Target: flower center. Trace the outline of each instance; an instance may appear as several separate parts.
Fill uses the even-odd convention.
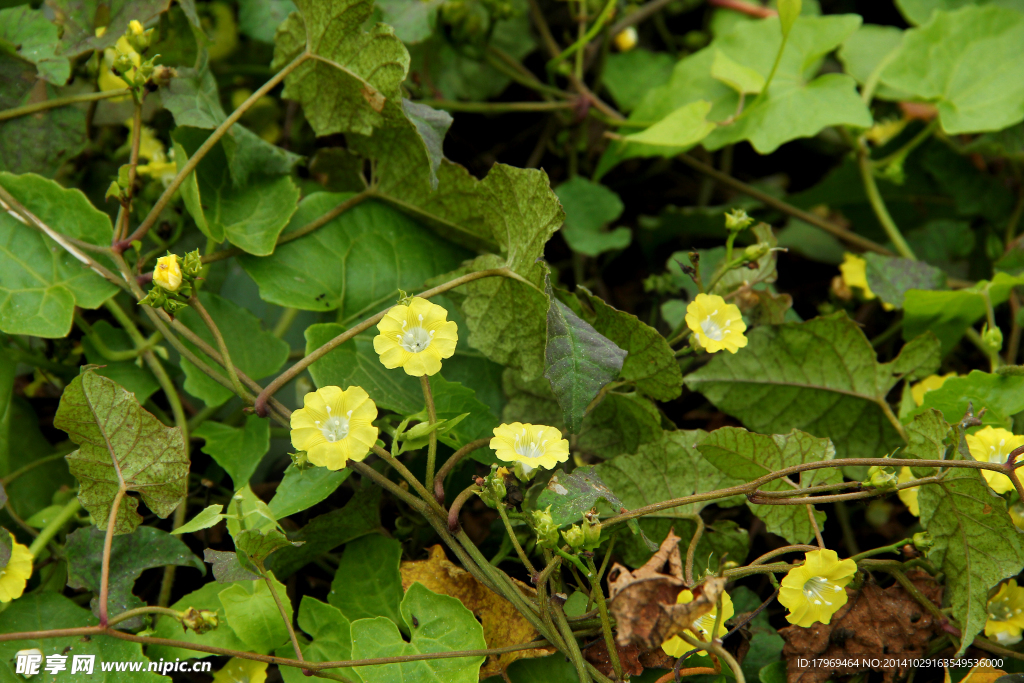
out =
[[[522,434],[516,437],[514,446],[514,450],[521,456],[528,459],[536,459],[543,455],[547,440],[541,442],[536,439],[526,440],[526,432],[524,429]]]
[[[429,347],[432,341],[434,331],[427,331],[422,327],[423,315],[418,315],[421,324],[407,329],[406,327],[407,323],[403,321],[403,330],[399,336],[399,343],[402,348],[411,353],[420,353]]]
[[[346,416],[340,416],[332,415],[331,406],[326,406],[328,417],[325,421],[314,421],[326,440],[332,443],[340,441],[344,439],[348,436],[350,427],[351,410],[347,412]]]
[[[1016,616],[1020,615],[1022,611],[1021,608],[1013,609],[1008,600],[1000,600],[989,603],[989,616],[992,620],[999,621],[1007,621]]]
[[[718,310],[714,310],[700,325],[705,335],[710,339],[716,341],[722,341],[728,331],[731,320],[727,320],[724,328],[712,319],[713,316],[718,314]]]
[[[842,587],[829,581],[826,577],[820,576],[816,576],[808,579],[803,586],[803,591],[807,599],[815,605],[832,605],[828,598],[833,596],[834,593],[842,591]]]
[[[995,445],[990,446],[989,462],[996,463],[1005,464],[1008,456],[1008,452],[1004,452],[1004,448],[1006,440],[1001,438],[997,446]]]

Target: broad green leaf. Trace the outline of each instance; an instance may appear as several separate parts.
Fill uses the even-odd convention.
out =
[[[998,130],[1020,122],[1024,117],[1024,85],[1018,77],[1024,67],[1024,56],[1018,47],[1024,42],[1024,13],[996,6],[980,6],[968,5],[956,11],[934,13],[926,25],[906,31],[900,52],[882,75],[882,81],[890,86],[936,105],[943,130],[949,134],[957,134]]]
[[[438,419],[451,419],[468,413],[468,415],[439,440],[456,449],[475,439],[493,436],[493,428],[498,426],[499,421],[489,407],[477,399],[476,392],[460,383],[447,381],[439,373],[430,377],[431,388]],[[490,454],[479,449],[470,456],[489,464],[493,461]]]
[[[903,307],[905,294],[909,290],[938,290],[946,288],[946,274],[941,270],[924,262],[908,259],[882,256],[874,253],[868,253],[864,255],[866,263],[866,276],[869,287],[881,300],[899,308]]]
[[[430,180],[432,189],[436,190],[438,185],[437,171],[444,157],[443,150],[443,144],[444,138],[453,121],[452,116],[446,111],[432,108],[403,98],[402,103],[403,111],[413,124],[427,152],[430,165]],[[417,4],[426,4],[421,1]]]
[[[310,366],[310,373],[317,386],[340,386],[343,390],[353,386],[361,386],[379,408],[392,410],[404,415],[414,414],[423,408],[423,395],[417,379],[401,371],[388,370],[381,364],[379,356],[373,349],[372,338],[362,336],[350,340],[338,346]],[[334,323],[311,325],[305,332],[307,353],[313,351],[343,332],[347,329]]]
[[[546,281],[547,293],[550,303],[547,315],[547,339],[545,351],[546,368],[545,374],[560,405],[569,434],[578,434],[585,412],[603,387],[618,376],[623,366],[626,352],[596,330],[555,297],[549,281]]]
[[[260,653],[270,652],[290,638],[281,614],[266,582],[261,580],[237,582],[221,590],[218,595],[227,622],[238,637],[253,651]],[[274,589],[284,606],[290,623],[292,616],[292,608],[284,586],[271,575],[270,580],[274,585]]]
[[[96,308],[117,291],[116,286],[88,268],[52,240],[3,211],[0,215],[0,332],[56,338],[65,337],[70,331],[75,306]],[[0,184],[34,215],[58,234],[101,246],[109,246],[112,238],[112,228],[109,217],[94,208],[80,190],[68,189],[34,174],[14,175],[0,172]]]
[[[711,110],[712,103],[705,100],[697,100],[680,107],[642,132],[632,134],[625,137],[626,142],[645,144],[658,148],[671,148],[674,155],[700,142],[716,129],[716,124],[707,120],[707,116]],[[664,154],[663,150],[658,154]]]
[[[17,652],[24,649],[38,649],[44,656],[42,674],[34,678],[45,679],[45,657],[53,655],[68,655],[68,669],[60,678],[75,679],[69,675],[72,655],[94,655],[96,663],[93,674],[87,677],[80,674],[81,678],[98,683],[120,683],[129,679],[133,683],[166,683],[167,678],[147,671],[149,659],[143,652],[141,644],[133,643],[108,636],[94,635],[87,638],[79,636],[34,639],[0,642],[0,680],[12,683],[26,680],[23,675],[15,673]],[[78,606],[70,599],[52,591],[41,591],[27,594],[7,605],[0,623],[0,634],[31,632],[92,626],[96,626],[98,621],[88,610]],[[99,662],[142,662],[142,671],[130,674],[130,679],[122,672],[104,672]],[[177,629],[180,636],[180,624]],[[150,652],[150,657],[157,658]]]
[[[302,546],[283,549],[269,558],[267,567],[283,580],[320,555],[329,552],[342,545],[381,528],[379,508],[381,489],[370,482],[364,484],[344,507],[336,509],[314,518],[304,527],[290,536],[291,541],[303,541]]]
[[[591,322],[600,333],[628,352],[620,374],[622,379],[634,382],[638,390],[658,401],[671,401],[682,393],[682,375],[673,351],[664,337],[653,328],[639,320],[636,316],[616,309],[596,296],[586,295],[585,300],[595,312],[595,316]]]
[[[874,76],[877,69],[886,65],[897,53],[902,43],[904,31],[894,26],[886,26],[870,24],[863,24],[844,42],[837,54],[847,73],[853,77],[863,86]],[[910,97],[905,93],[901,93],[883,84],[878,84],[874,96],[879,99],[892,100],[906,99]]]
[[[759,72],[749,67],[739,64],[731,59],[719,50],[715,50],[711,70],[712,77],[724,83],[740,94],[758,94],[765,88],[765,77]]]
[[[308,661],[343,661],[351,659],[351,649],[352,645],[349,620],[337,608],[306,595],[301,600],[298,616],[298,626],[311,638],[311,642],[299,644],[304,657]],[[285,683],[304,683],[307,679],[301,669],[293,667],[279,667],[280,671]],[[347,668],[324,670],[329,673],[338,674],[354,679],[358,674]],[[276,653],[280,656],[292,658],[295,651],[289,646],[285,646]]]
[[[134,584],[145,570],[166,566],[194,567],[205,574],[205,566],[182,541],[159,529],[142,525],[130,534],[117,536],[113,540],[110,558],[108,609],[110,614],[116,615],[128,610],[143,607],[145,603],[133,594]],[[91,605],[95,614],[98,610],[98,596],[100,591],[101,568],[105,534],[94,527],[85,527],[68,534],[65,545],[65,555],[68,565],[68,587],[89,590],[94,594]],[[136,630],[143,625],[143,620],[137,617],[117,624],[120,629]]]
[[[86,130],[86,111],[77,107],[69,106],[48,109],[29,116],[17,117],[0,122],[0,135],[5,141],[0,147],[0,170],[15,173],[37,173],[46,177],[53,177],[65,162],[77,156],[85,147],[88,141]],[[37,102],[41,93],[49,99],[71,94],[36,81],[36,67],[0,50],[0,80],[4,85],[0,90],[0,109],[5,110]]]
[[[177,535],[188,533],[193,533],[200,530],[212,527],[225,518],[223,512],[224,506],[221,504],[214,504],[209,506],[193,517],[190,521],[174,530],[170,533]]]
[[[438,237],[395,209],[377,202],[368,201],[347,210],[311,234],[279,246],[269,259],[242,255],[238,261],[260,287],[260,296],[266,301],[284,306],[322,312],[339,310],[343,319],[367,317],[395,302],[399,290],[414,291],[431,278],[453,270],[472,253]],[[319,192],[303,199],[283,234],[288,234],[327,214],[353,195]]]
[[[202,59],[198,68],[182,67],[176,69],[176,74],[165,86],[161,86],[160,93],[161,102],[166,109],[171,112],[177,125],[206,129],[213,129],[225,120],[226,115],[221,104],[216,79],[209,70],[207,60]]]
[[[596,256],[602,253],[627,248],[632,239],[630,228],[620,227],[606,232],[605,226],[620,217],[623,210],[623,203],[616,194],[605,186],[593,182],[581,176],[577,176],[558,186],[555,191],[566,215],[561,234],[574,251],[591,256]]]
[[[292,466],[286,470],[282,480],[269,504],[270,509],[276,519],[282,519],[307,509],[327,499],[351,474],[351,469],[345,468],[334,472],[321,466],[303,470]]]
[[[218,551],[207,548],[204,552],[204,560],[212,565],[212,572],[217,583],[231,583],[237,581],[258,579],[258,573],[243,567],[236,552],[230,552]]]
[[[214,146],[203,158],[194,172],[195,185],[188,192],[196,192],[197,196],[189,200],[189,194],[184,195],[186,207],[204,234],[217,242],[227,240],[244,251],[259,256],[265,256],[274,252],[277,239],[295,212],[299,197],[299,190],[290,177],[282,175],[250,175],[243,184],[232,177],[230,162],[224,144]],[[174,134],[176,163],[180,169],[208,137],[208,133],[200,129],[178,128]]]
[[[47,5],[54,11],[56,23],[62,30],[60,53],[70,58],[89,52],[113,46],[120,36],[125,34],[131,20],[137,20],[145,25],[153,23],[157,17],[168,9],[169,0],[111,0],[104,2],[97,0],[48,0]],[[101,35],[96,35],[99,28],[105,28]]]
[[[800,464],[834,459],[836,449],[828,438],[822,439],[796,430],[784,435],[771,435],[757,434],[735,427],[723,427],[708,434],[696,447],[710,463],[729,476],[734,476],[749,482],[776,471]],[[759,505],[748,502],[750,510],[764,521],[769,531],[782,536],[791,543],[806,543],[814,538],[814,530],[810,523],[806,507],[802,505]],[[817,485],[840,483],[844,478],[839,468],[823,468],[802,472],[799,476],[799,486],[806,488]],[[791,484],[779,479],[759,487],[766,491],[784,491],[793,489]],[[819,529],[824,527],[825,513],[814,510]]]
[[[970,5],[994,5],[1024,11],[1024,2],[1020,0],[896,0],[896,5],[908,22],[914,25],[920,25],[927,22],[936,10],[950,11]]]
[[[956,424],[962,420],[971,402],[976,416],[984,408],[987,412],[981,416],[983,423],[1010,428],[1012,416],[1024,410],[1024,377],[990,373],[974,370],[965,376],[948,378],[941,388],[925,393],[924,403],[911,412],[908,417],[924,414],[935,408],[941,413],[947,423]]]
[[[247,529],[236,536],[235,541],[237,556],[242,567],[247,569],[252,568],[256,569],[271,555],[281,549],[297,545],[288,540],[282,532],[276,529],[272,529],[265,531],[258,529]]]
[[[159,389],[159,384],[147,366],[141,366],[133,360],[111,361],[101,355],[89,337],[82,337],[82,346],[88,363],[102,366],[95,369],[96,373],[113,380],[133,394],[140,403],[145,403],[151,395]],[[107,348],[113,351],[125,351],[135,349],[134,345],[127,333],[113,326],[105,320],[100,320],[91,326],[93,331]]]
[[[640,446],[635,454],[618,456],[597,465],[593,471],[614,490],[627,508],[634,509],[658,502],[738,485],[745,481],[712,465],[696,448],[707,438],[707,432],[700,430],[665,431],[660,440]],[[649,517],[679,518],[695,515],[709,503],[694,503],[652,513]],[[739,504],[743,499],[731,498],[713,501],[720,506]]]
[[[395,624],[402,624],[400,613],[403,591],[399,568],[402,552],[401,543],[376,533],[351,541],[346,545],[326,601],[336,607],[351,621],[385,617]]]
[[[382,0],[378,5],[380,9],[384,22],[394,27],[395,35],[403,42],[407,44],[419,43],[427,39],[433,34],[438,10],[443,4],[442,0]]]
[[[934,409],[928,409],[927,411],[916,415],[905,424],[907,435],[907,446],[898,453],[896,457],[914,457],[927,460],[940,460],[945,458],[946,450],[945,440],[951,427],[944,418],[942,413]],[[934,473],[934,468],[918,467],[911,470],[915,476],[927,476]]]
[[[248,415],[244,427],[237,428],[208,420],[193,431],[193,436],[206,440],[201,450],[213,458],[231,477],[236,490],[246,485],[270,446],[270,422],[255,415]]]
[[[298,12],[289,16],[276,32],[274,59],[271,69],[278,71],[307,51],[316,57],[307,60],[286,77],[282,97],[301,103],[306,118],[318,136],[340,133],[370,134],[384,122],[380,112],[388,100],[397,104],[401,97],[400,85],[408,73],[409,55],[391,26],[376,23],[367,33],[362,26],[370,18],[373,8],[370,0],[347,0],[326,4],[312,0],[296,0]]]
[[[572,664],[562,655],[558,654],[545,657],[524,659],[518,659],[511,664],[508,669],[510,680],[514,683],[578,683],[579,678]],[[491,678],[489,683],[496,683],[495,679]]]
[[[240,32],[254,39],[267,43],[273,43],[276,30],[296,8],[292,0],[248,0],[238,6],[238,26]]]
[[[798,18],[801,14],[802,4],[801,0],[778,0],[777,5],[777,10],[780,18],[780,22],[783,36],[788,36]]]
[[[227,526],[230,534],[236,542],[242,533],[254,528],[266,533],[279,527],[277,522],[266,503],[256,496],[248,484],[235,493],[228,505],[227,514]]]
[[[754,328],[748,335],[749,345],[738,354],[717,354],[708,365],[687,376],[684,381],[691,390],[699,391],[721,410],[740,419],[748,428],[761,432],[783,433],[796,429],[832,439],[839,457],[878,457],[903,443],[894,425],[896,419],[885,398],[903,374],[917,371],[916,362],[901,368],[899,356],[893,363],[879,363],[874,350],[858,326],[842,312],[806,322]]]
[[[988,592],[1002,579],[1014,576],[1024,568],[1024,556],[1018,531],[1007,513],[1005,501],[991,491],[978,471],[954,467],[941,482],[921,487],[918,497],[922,524],[936,543],[928,553],[928,559],[946,575],[946,589],[942,600],[950,606],[963,634],[958,655],[962,654],[984,627],[987,617]]]
[[[201,291],[199,299],[221,332],[234,366],[254,380],[259,380],[278,371],[286,361],[289,350],[288,344],[263,329],[260,320],[247,310],[211,292]],[[210,406],[221,405],[234,396],[233,392],[212,379],[186,359],[181,359],[181,365],[185,375],[184,389]],[[217,346],[210,330],[195,311],[186,308],[178,316],[179,320],[212,347]],[[218,367],[213,361],[186,340],[185,344],[190,347],[197,356],[212,367]]]
[[[1006,301],[1013,287],[1024,282],[1024,277],[1015,277],[999,271],[990,281],[981,281],[971,288],[948,291],[909,290],[904,297],[905,319],[903,329],[903,339],[910,339],[930,330],[941,340],[943,356],[951,351],[969,327],[985,316],[986,306],[984,293],[987,292],[992,305],[997,306]]]
[[[198,610],[211,610],[219,613],[222,621],[217,628],[200,635],[191,630],[183,631],[179,621],[168,617],[158,618],[154,626],[154,637],[183,641],[236,650],[250,650],[248,644],[242,641],[233,629],[230,621],[225,621],[225,611],[218,594],[225,589],[225,585],[214,581],[186,595],[170,607],[180,612],[192,607]],[[172,661],[176,658],[189,659],[211,657],[215,654],[174,647],[158,645],[152,645],[147,648],[151,657],[155,659],[161,658]],[[254,580],[231,585],[249,586],[256,584]],[[278,622],[284,625],[277,613]],[[273,602],[270,595],[265,596]],[[248,592],[243,588],[242,593]]]
[[[608,55],[602,78],[602,82],[618,105],[619,110],[628,113],[637,106],[649,90],[664,85],[671,77],[675,61],[668,52],[654,52],[638,47],[625,53],[615,53]]]
[[[70,75],[70,62],[66,56],[57,54],[59,39],[58,27],[47,19],[42,10],[32,9],[28,4],[23,6],[0,10],[0,41],[14,48],[14,55],[36,66],[39,77],[59,86],[67,82]]]
[[[412,635],[407,643],[395,622],[382,618],[353,620],[351,627],[353,659],[374,658],[487,648],[482,627],[472,612],[454,597],[434,593],[415,581],[401,601],[401,622]],[[481,666],[485,660],[483,656],[474,658],[436,659],[356,668],[364,683],[391,683],[398,680],[408,683],[477,683]]]
[[[79,498],[99,530],[106,530],[114,498],[120,491],[138,493],[150,511],[164,519],[173,512],[186,493],[189,464],[180,430],[166,426],[139,405],[134,396],[112,381],[86,369],[65,388],[53,422],[55,428],[64,430],[79,448],[66,457],[71,472],[79,482]],[[124,495],[113,522],[115,535],[131,533],[143,521],[136,511],[139,500],[129,495]]]

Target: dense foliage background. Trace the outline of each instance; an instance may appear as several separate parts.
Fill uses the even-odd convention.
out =
[[[1001,658],[1003,671],[1018,671],[1024,590],[1009,582],[1024,566],[1024,507],[1012,449],[1024,444],[1024,373],[1019,366],[1024,252],[1019,233],[1024,206],[1024,3],[1019,0],[780,0],[763,6],[754,0],[175,0],[0,0],[0,527],[0,629],[0,681],[19,680],[18,651],[142,662],[210,657],[215,681],[301,680],[305,662],[364,661],[359,667],[310,667],[315,676],[362,682],[672,680],[671,667],[708,681],[934,680],[943,669],[892,666],[804,669],[797,659],[855,654]],[[377,407],[381,441],[365,460],[335,470],[312,466],[292,442],[289,418],[310,391],[361,385]],[[458,324],[458,348],[428,380],[383,367],[373,344],[377,322],[390,306],[424,292]],[[821,547],[856,561],[845,607],[828,624],[788,625],[795,610],[776,601],[779,580]],[[518,422],[556,427],[568,441],[569,460],[528,480],[494,470],[493,429]],[[659,646],[701,615],[672,605],[684,586],[730,630],[709,655]],[[743,314],[742,347],[714,351],[700,323],[723,309]],[[644,563],[671,595],[629,592]],[[586,519],[603,525],[585,547],[558,533]],[[152,272],[167,253],[186,272],[182,289]],[[679,622],[660,632],[642,609],[660,603]],[[96,672],[96,680],[155,680],[157,673]],[[212,674],[174,671],[174,680],[207,681]],[[466,657],[423,659],[425,653],[475,651]],[[69,667],[30,680],[72,677]],[[715,309],[696,314],[701,292]]]

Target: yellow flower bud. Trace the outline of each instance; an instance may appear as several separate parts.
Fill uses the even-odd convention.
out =
[[[129,28],[131,33],[136,36],[142,35],[144,28],[142,23],[137,20],[131,20],[129,24]]]
[[[166,290],[173,292],[177,291],[181,285],[182,281],[182,272],[177,255],[171,254],[158,259],[153,275],[153,282]]]
[[[615,36],[614,41],[616,48],[621,52],[626,52],[631,50],[638,44],[638,35],[635,27],[628,27]]]

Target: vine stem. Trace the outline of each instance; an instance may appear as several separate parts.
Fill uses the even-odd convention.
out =
[[[537,573],[535,568],[524,551],[513,529],[506,510],[503,503],[499,502],[497,506],[497,510],[503,522],[509,537],[516,552],[526,569],[530,572],[531,576]]]
[[[857,155],[858,167],[868,200],[875,214],[893,245],[902,257],[912,260],[918,260],[892,218],[877,187],[869,154],[866,146],[861,140],[858,144]]]
[[[435,498],[439,504],[443,505],[445,500],[444,481],[454,468],[465,456],[478,449],[488,445],[490,442],[490,438],[481,438],[468,443],[454,453],[437,472],[434,483],[434,490]]]
[[[141,241],[156,222],[169,201],[188,175],[194,171],[198,164],[240,118],[247,111],[259,100],[282,81],[293,71],[312,56],[308,51],[304,51],[258,89],[227,117],[210,135],[178,172],[142,222],[131,235],[112,246],[115,252],[121,253],[130,247],[133,241]]]
[[[10,473],[4,477],[0,477],[0,485],[9,486],[15,480],[24,474],[40,466],[63,458],[67,455],[64,453],[55,453],[36,460]]]
[[[77,496],[71,499],[49,523],[44,527],[30,545],[29,550],[33,558],[37,557],[50,540],[54,538],[69,520],[75,516],[82,506]]]
[[[428,490],[434,488],[434,479],[436,462],[437,442],[437,431],[435,429],[430,431],[428,438],[428,449],[425,478],[425,485]],[[425,375],[421,375],[420,381],[428,413],[428,425],[434,425],[437,421],[437,414],[429,378]]]
[[[215,322],[201,303],[197,294],[190,296],[189,304],[199,315],[213,336],[222,358],[222,364],[227,372],[235,393],[247,401],[252,402],[252,397],[242,384],[239,378],[223,336]]]
[[[126,491],[124,482],[120,470],[114,463],[120,485],[118,490],[113,500],[108,518],[102,555],[98,615],[101,626],[108,626],[109,573],[112,544],[118,511]]]
[[[0,121],[8,120],[50,109],[82,103],[87,103],[126,95],[131,93],[130,89],[125,89],[87,93],[60,98],[53,99],[0,111]]]
[[[412,473],[404,464],[381,447],[374,444],[372,447],[372,451],[393,468],[413,487],[422,499],[422,504],[428,507],[440,516],[444,516],[446,511],[442,508],[419,480]]]
[[[593,560],[588,558],[588,564],[594,577],[594,581],[592,593],[595,597],[601,621],[602,631],[610,661],[618,681],[624,681],[622,665],[612,631],[606,600],[600,582],[600,575]]]
[[[370,317],[329,341],[301,359],[276,378],[256,396],[254,405],[256,413],[262,417],[267,415],[267,401],[283,386],[315,362],[337,347],[378,323],[391,307],[388,308]],[[459,286],[482,278],[500,276],[516,279],[532,285],[526,280],[506,267],[479,271],[467,274],[428,290],[418,295],[422,298],[430,298]],[[289,416],[291,411],[286,411],[285,417]]]
[[[686,584],[691,587],[694,585],[693,568],[697,546],[703,534],[705,527],[704,522],[699,512],[692,517],[696,524],[695,532],[687,549],[686,558],[685,571],[684,575]]]
[[[129,175],[126,200],[118,214],[119,220],[115,223],[114,238],[114,244],[127,232],[130,219],[135,185],[137,178],[137,169],[140,150],[142,127],[142,100],[133,92],[134,108],[132,117],[131,146],[129,165]]]
[[[304,662],[304,658],[291,620],[274,586],[271,578],[268,574],[261,560],[257,565],[261,572],[264,580],[278,608],[279,612],[288,632],[296,658],[300,662]]]

